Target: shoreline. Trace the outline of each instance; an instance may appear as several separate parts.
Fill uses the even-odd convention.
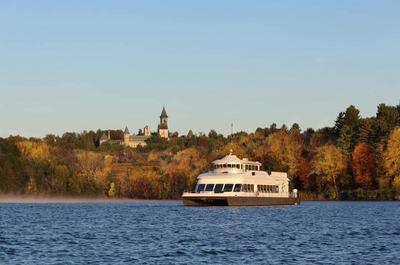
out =
[[[179,201],[177,200],[166,200],[148,199],[126,198],[118,198],[96,197],[90,197],[68,196],[47,196],[43,195],[43,196],[37,195],[39,196],[31,195],[0,195],[0,204],[15,203],[27,204],[32,203],[36,204],[55,203],[66,203],[64,204],[72,203],[70,204],[77,203],[117,203],[140,202],[163,201]]]
[[[96,197],[65,196],[37,195],[10,195],[2,194],[0,197],[0,204],[15,203],[27,204],[32,203],[36,204],[55,203],[66,203],[64,204],[72,203],[118,203],[141,202],[163,202],[180,201],[180,199],[150,199],[128,198],[118,198]],[[341,200],[307,199],[303,199],[302,202],[399,202],[399,200]]]

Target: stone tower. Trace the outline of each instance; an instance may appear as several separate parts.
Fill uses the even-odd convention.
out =
[[[160,117],[160,123],[158,126],[158,133],[161,138],[166,138],[167,140],[169,136],[168,125],[168,116],[166,112],[165,108],[164,106],[161,114]]]
[[[149,126],[146,125],[144,128],[144,136],[149,137],[151,136],[151,131],[149,127]]]
[[[129,145],[130,134],[127,125],[124,131],[124,145],[127,146]]]

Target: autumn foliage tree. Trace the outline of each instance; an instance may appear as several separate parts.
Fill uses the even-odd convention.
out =
[[[340,149],[331,144],[329,144],[318,148],[314,157],[311,164],[312,174],[318,175],[321,185],[329,190],[333,190],[334,194],[334,199],[339,199],[339,189],[338,185],[340,175],[342,174],[346,166],[345,161],[345,156],[341,153]]]
[[[355,148],[352,154],[351,159],[351,166],[353,170],[355,182],[358,186],[365,188],[368,191],[372,186],[374,184],[376,171],[376,161],[374,153],[371,147],[368,143],[359,143]]]
[[[271,160],[271,169],[276,170],[284,171],[288,172],[289,179],[291,179],[298,174],[300,167],[301,160],[302,142],[302,138],[296,134],[292,134],[282,131],[276,133],[270,134],[267,139],[267,154]]]
[[[390,178],[393,182],[393,187],[398,191],[400,191],[400,128],[396,128],[390,135],[388,141],[387,148],[384,153],[384,167],[386,172],[386,176]]]

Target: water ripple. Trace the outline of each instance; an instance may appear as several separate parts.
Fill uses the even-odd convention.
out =
[[[247,207],[187,208],[182,206],[180,202],[150,202],[114,203],[46,204],[0,204],[0,264],[197,264],[400,264],[400,225],[398,221],[400,214],[399,202],[375,202],[371,203],[355,202],[308,202],[292,207]]]

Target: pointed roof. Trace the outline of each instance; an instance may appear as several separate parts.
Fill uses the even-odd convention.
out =
[[[104,133],[103,133],[100,139],[101,140],[108,140],[108,138],[106,134]]]
[[[164,105],[160,118],[168,118],[168,116],[165,109],[165,107]]]
[[[124,134],[129,134],[129,131],[127,126],[126,125],[124,132]]]

